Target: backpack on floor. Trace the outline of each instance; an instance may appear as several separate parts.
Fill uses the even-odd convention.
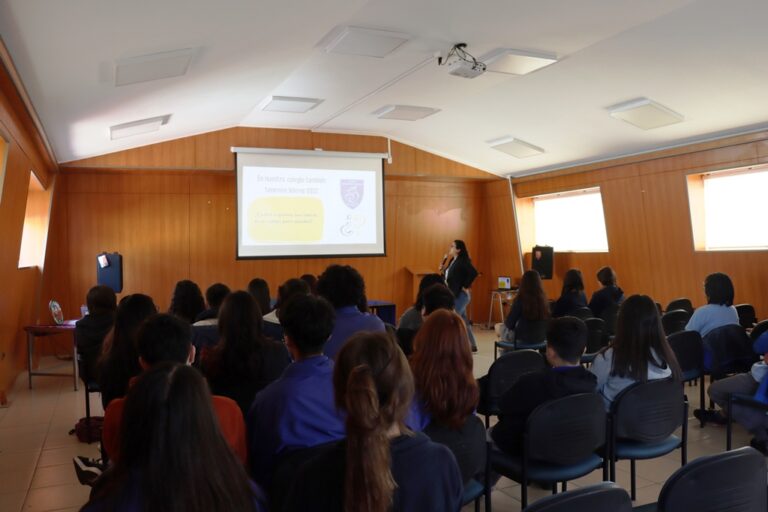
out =
[[[80,442],[88,443],[88,444],[101,441],[102,431],[104,418],[101,416],[91,416],[90,419],[85,417],[81,418],[76,424],[74,428],[69,433],[70,435],[75,434]]]

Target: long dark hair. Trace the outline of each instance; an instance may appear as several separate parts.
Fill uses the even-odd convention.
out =
[[[190,323],[194,322],[196,317],[205,309],[205,304],[202,293],[198,285],[190,280],[183,280],[176,283],[168,313],[172,314],[186,320]]]
[[[613,357],[611,375],[622,377],[627,377],[640,382],[646,382],[649,362],[661,368],[670,366],[674,379],[679,380],[681,376],[679,365],[675,356],[665,337],[658,310],[653,300],[645,295],[632,295],[624,301],[620,307],[617,320],[615,337],[612,345]]]
[[[219,343],[211,350],[210,359],[206,358],[206,373],[213,378],[222,373],[235,377],[247,378],[253,373],[254,357],[259,353],[265,342],[262,334],[262,314],[256,301],[250,293],[243,291],[237,291],[227,296],[220,310],[218,325],[220,337]]]
[[[105,485],[95,492],[91,501],[104,504],[103,510],[120,510],[120,506],[137,494],[141,510],[151,512],[199,512],[223,509],[241,511],[255,511],[254,496],[246,472],[229,447],[222,435],[212,405],[210,392],[202,376],[194,368],[176,363],[162,363],[144,373],[131,389],[126,399],[121,428],[121,456],[105,474]]]
[[[515,300],[520,302],[522,309],[522,316],[527,320],[534,321],[549,318],[551,313],[548,299],[542,285],[541,279],[539,273],[534,270],[529,270],[523,273]]]
[[[561,295],[565,295],[569,293],[580,292],[584,290],[583,278],[580,270],[576,269],[569,269],[565,274],[562,288]]]
[[[347,412],[346,426],[347,436],[345,491],[345,511],[364,510],[370,512],[384,512],[390,509],[395,485],[390,468],[390,449],[387,431],[395,424],[404,429],[404,419],[410,406],[414,391],[413,377],[404,354],[389,335],[381,333],[358,333],[349,339],[338,354],[334,374],[335,399],[337,406]]]
[[[455,259],[464,259],[469,260],[471,259],[466,246],[465,242],[462,240],[454,240],[454,245],[459,251]]]
[[[271,311],[271,300],[269,284],[263,278],[253,278],[248,285],[248,291],[255,299],[263,316]]]

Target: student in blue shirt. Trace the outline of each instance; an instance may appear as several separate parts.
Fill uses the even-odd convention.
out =
[[[686,330],[691,330],[699,332],[702,338],[716,328],[731,324],[739,324],[738,313],[733,305],[734,297],[734,287],[729,277],[723,273],[713,273],[706,277],[704,287],[707,300],[707,305],[697,308],[686,326]]]
[[[297,295],[288,301],[280,310],[280,320],[284,330],[285,342],[294,362],[288,366],[280,377],[257,394],[248,414],[247,423],[249,458],[254,479],[259,483],[269,484],[274,469],[280,457],[291,451],[314,446],[340,439],[345,436],[344,417],[335,406],[332,377],[334,364],[332,360],[323,354],[323,348],[334,326],[334,311],[326,300],[309,295]]]

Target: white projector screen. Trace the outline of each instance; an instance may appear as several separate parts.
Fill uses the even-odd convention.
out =
[[[388,155],[380,154],[282,150],[253,148],[231,148],[236,153],[237,169],[237,258],[321,257],[336,256],[384,256],[385,252],[383,159]]]

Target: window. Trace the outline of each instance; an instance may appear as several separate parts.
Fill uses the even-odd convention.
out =
[[[50,188],[46,190],[33,172],[30,172],[29,184],[23,228],[18,267],[23,268],[37,266],[42,268],[44,264],[51,202],[51,195]]]
[[[697,249],[710,250],[745,250],[768,249],[768,211],[765,205],[768,198],[768,165],[743,169],[712,173],[698,176],[704,186],[699,190],[703,200],[703,206],[699,211],[699,216],[704,218],[695,219],[696,211],[692,208],[694,224],[703,222],[703,229],[694,230]]]
[[[536,197],[533,198],[533,216],[535,244],[552,246],[557,252],[608,252],[608,246],[601,195],[599,188],[588,189]]]

